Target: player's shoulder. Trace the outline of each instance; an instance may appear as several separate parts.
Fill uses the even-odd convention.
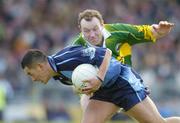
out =
[[[108,31],[110,32],[119,31],[126,30],[133,27],[133,25],[124,23],[113,23],[109,24],[104,24],[104,28]]]
[[[123,23],[118,23],[120,22],[116,23],[112,23],[104,24],[104,27],[117,26],[129,26],[133,24]]]
[[[65,47],[61,50],[54,55],[57,55],[64,54],[76,51],[82,48],[84,48],[80,45],[74,45],[72,46],[67,46]]]

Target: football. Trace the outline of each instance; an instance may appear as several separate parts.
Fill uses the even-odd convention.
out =
[[[88,83],[83,82],[83,81],[97,76],[97,74],[98,68],[90,64],[82,64],[78,66],[74,69],[74,70],[72,74],[72,82],[75,87],[76,90],[80,92],[80,91],[83,87],[87,86]]]

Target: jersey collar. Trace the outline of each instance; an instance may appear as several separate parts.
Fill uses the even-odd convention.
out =
[[[108,31],[104,28],[103,27],[102,31],[104,38],[104,43],[106,39],[111,36],[110,32]]]
[[[50,65],[52,69],[56,72],[58,72],[55,62],[52,56],[48,56],[47,58]]]

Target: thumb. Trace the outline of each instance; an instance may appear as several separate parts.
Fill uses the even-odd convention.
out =
[[[83,80],[82,82],[86,83],[91,82],[87,79]]]
[[[157,24],[153,24],[152,26],[154,30],[158,30],[159,29],[159,25]]]

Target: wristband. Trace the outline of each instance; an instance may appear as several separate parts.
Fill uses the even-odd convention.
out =
[[[102,82],[104,81],[98,76],[96,76],[98,80],[100,80]]]

